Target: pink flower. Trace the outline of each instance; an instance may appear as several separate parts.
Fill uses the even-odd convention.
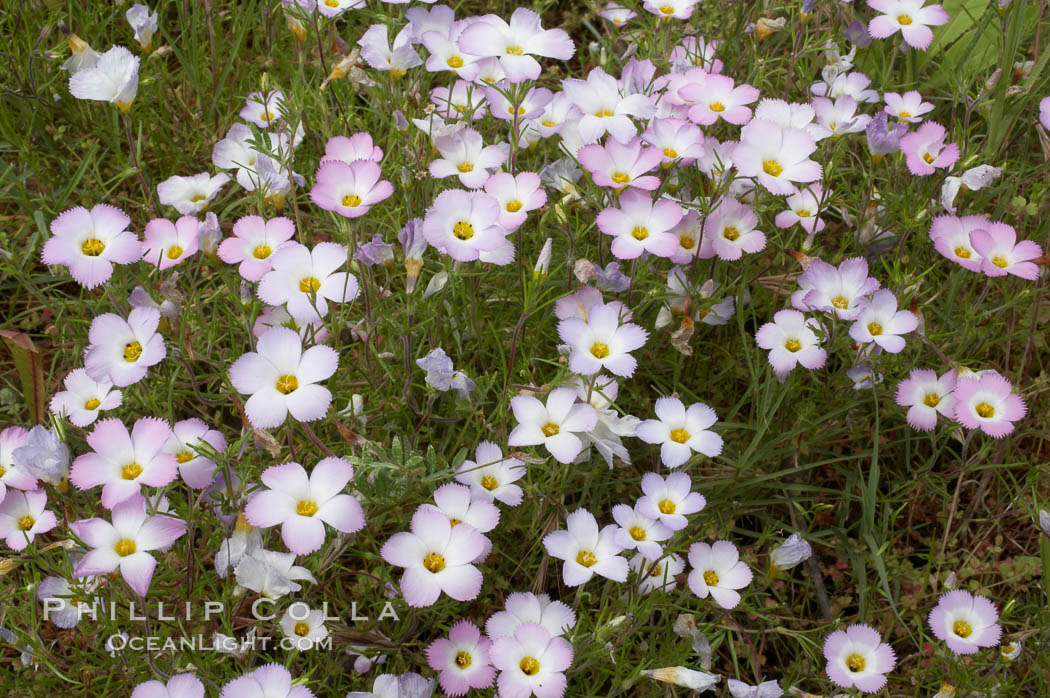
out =
[[[968,429],[979,429],[993,438],[1001,438],[1013,432],[1014,422],[1024,417],[1027,411],[1026,405],[1020,396],[1013,393],[1011,383],[997,373],[992,372],[978,377],[965,377],[958,380],[953,394],[955,398],[955,419]]]
[[[914,331],[918,326],[918,316],[907,310],[897,310],[899,304],[896,297],[889,289],[880,289],[874,293],[870,301],[864,301],[859,305],[860,310],[849,330],[850,337],[860,344],[864,344],[873,342],[888,353],[899,353],[905,346],[906,342],[900,335]]]
[[[492,497],[475,496],[471,488],[462,484],[449,482],[436,489],[433,494],[434,504],[426,503],[419,506],[444,514],[455,526],[461,523],[469,524],[482,534],[492,531],[500,520],[500,511],[492,502]]]
[[[371,160],[358,159],[348,164],[341,160],[324,159],[320,164],[315,176],[316,182],[310,193],[310,197],[314,204],[325,210],[332,211],[347,218],[355,218],[365,215],[373,205],[388,198],[394,192],[391,182],[381,179],[382,173],[378,164]]]
[[[603,9],[599,11],[600,16],[618,26],[622,26],[632,19],[638,14],[622,6],[615,2],[608,2]]]
[[[21,551],[34,541],[36,535],[46,533],[57,526],[57,521],[53,512],[46,510],[47,496],[43,490],[24,491],[10,489],[0,502],[0,537],[4,537],[9,548],[15,551]]]
[[[55,394],[50,403],[50,411],[57,416],[65,415],[75,426],[86,427],[93,423],[102,411],[108,411],[120,406],[122,399],[122,391],[114,390],[112,384],[107,381],[98,382],[89,377],[84,369],[79,368],[70,372],[64,379],[65,390]],[[0,487],[0,499],[3,495],[3,491]],[[0,482],[4,479],[0,475]]]
[[[979,215],[960,217],[952,215],[942,215],[934,218],[928,235],[934,243],[935,249],[943,256],[974,272],[981,271],[984,258],[973,248],[971,241],[971,233],[980,230],[987,230],[991,223],[986,217]]]
[[[618,259],[634,259],[646,252],[662,257],[671,257],[679,247],[679,239],[671,230],[679,223],[683,214],[681,207],[673,200],[661,198],[654,203],[648,193],[634,189],[627,189],[619,198],[619,208],[607,208],[598,213],[597,224],[602,233],[615,237],[610,249]]]
[[[372,136],[367,132],[358,132],[348,137],[340,136],[331,137],[326,144],[325,153],[321,160],[338,160],[350,164],[358,160],[368,160],[378,163],[383,159],[384,154],[382,149],[374,145]],[[385,25],[373,25],[383,27],[385,35]]]
[[[582,143],[592,143],[607,132],[618,142],[627,143],[637,135],[638,130],[631,118],[647,119],[655,113],[656,108],[650,97],[637,93],[622,93],[616,80],[599,67],[591,70],[585,80],[567,79],[563,81],[563,92],[582,114],[577,126]]]
[[[826,199],[830,198],[832,192],[824,193],[819,183],[814,183],[797,190],[784,200],[789,210],[778,213],[774,221],[776,226],[780,228],[788,228],[797,223],[804,230],[811,235],[822,231],[826,224],[819,216]]]
[[[160,362],[167,355],[162,336],[156,332],[160,319],[160,312],[152,307],[133,308],[126,321],[114,313],[105,313],[94,318],[89,329],[89,345],[85,352],[85,369],[89,377],[98,382],[109,382],[118,387],[124,387],[140,381],[147,374],[148,368]]]
[[[204,489],[212,484],[217,464],[211,459],[196,452],[198,445],[204,443],[222,454],[227,444],[225,437],[218,431],[210,428],[201,419],[191,418],[174,423],[172,433],[166,442],[163,451],[175,457],[178,464],[178,471],[184,482],[193,489]]]
[[[411,519],[411,532],[396,533],[382,547],[381,556],[389,564],[405,568],[401,581],[401,591],[408,606],[415,608],[433,605],[443,592],[457,601],[468,601],[478,597],[483,581],[483,575],[472,563],[485,549],[485,537],[469,524],[460,524],[453,527],[446,515],[431,509],[419,508]]]
[[[285,246],[275,253],[270,261],[272,269],[261,278],[257,291],[258,297],[267,304],[274,306],[285,305],[289,313],[299,324],[320,324],[319,320],[327,315],[329,302],[338,303],[352,301],[359,293],[359,286],[355,276],[347,272],[336,272],[347,260],[346,248],[333,242],[320,242],[312,249],[298,244]]]
[[[949,168],[958,160],[960,155],[959,146],[954,143],[945,144],[946,131],[943,126],[935,122],[926,122],[915,131],[907,134],[900,139],[900,149],[905,155],[909,171],[915,176],[926,176],[934,173],[936,169]]]
[[[199,223],[193,215],[181,216],[175,223],[161,218],[152,219],[145,227],[142,260],[163,270],[177,265],[197,252],[199,244]]]
[[[702,132],[697,126],[676,118],[657,118],[652,120],[648,128],[642,135],[642,140],[660,151],[663,155],[661,166],[667,169],[673,165],[688,166],[704,155],[704,137]]]
[[[1050,131],[1050,96],[1046,96],[1040,102],[1040,111],[1039,120],[1043,127],[1049,131]]]
[[[498,693],[502,698],[528,698],[534,694],[538,698],[560,698],[564,695],[567,683],[564,671],[571,665],[573,657],[573,647],[564,637],[551,635],[544,627],[535,623],[525,623],[517,628],[512,636],[498,638],[494,641],[490,653],[493,665],[500,671],[497,681]]]
[[[325,416],[331,401],[331,393],[320,382],[328,379],[337,369],[338,356],[335,350],[323,345],[315,345],[303,351],[302,340],[296,331],[283,327],[275,327],[262,334],[257,343],[258,352],[248,352],[239,357],[229,369],[230,380],[237,392],[250,395],[244,407],[248,419],[255,428],[266,429],[277,427],[284,422],[289,412],[299,421],[313,421]]]
[[[957,379],[955,369],[950,369],[938,378],[935,371],[927,369],[912,369],[908,378],[899,383],[896,392],[896,401],[899,405],[909,407],[907,418],[908,424],[914,429],[921,431],[930,431],[936,426],[938,413],[950,419],[954,417],[956,399],[953,393]]]
[[[656,148],[644,147],[641,138],[635,137],[625,144],[618,141],[614,138],[607,139],[605,145],[597,144],[588,145],[580,149],[577,155],[580,164],[590,172],[596,185],[621,190],[626,186],[651,191],[659,188],[661,182],[657,177],[644,174],[658,167],[663,158],[662,152]]]
[[[658,418],[642,421],[637,428],[637,437],[648,444],[661,444],[661,459],[664,465],[670,468],[676,468],[686,463],[695,451],[713,459],[722,452],[723,438],[709,429],[717,420],[715,410],[702,403],[693,403],[687,409],[680,399],[668,396],[657,399],[653,408]]]
[[[668,20],[672,18],[686,20],[690,18],[699,0],[646,0],[643,4],[643,9],[663,19]]]
[[[244,515],[250,524],[259,528],[268,528],[280,524],[282,539],[290,551],[300,555],[308,554],[320,549],[325,540],[325,523],[343,533],[353,533],[363,528],[365,520],[362,508],[358,500],[342,491],[353,476],[353,469],[350,463],[340,458],[328,457],[318,462],[309,475],[301,464],[292,462],[271,466],[262,473],[262,482],[268,488],[253,495],[246,505]]]
[[[88,444],[94,450],[76,458],[72,465],[70,480],[81,491],[103,486],[101,500],[104,507],[111,509],[130,498],[140,494],[142,485],[163,487],[175,479],[178,467],[176,458],[163,450],[171,434],[170,426],[165,420],[154,418],[139,418],[130,432],[118,418],[103,419],[87,437]]]
[[[458,41],[467,26],[466,22],[456,22],[447,28],[447,32],[432,30],[421,30],[419,34],[420,40],[430,54],[425,64],[425,69],[429,72],[453,71],[462,80],[473,81],[479,74],[478,57],[470,54],[465,51],[458,45]]]
[[[934,635],[946,643],[949,649],[956,654],[965,655],[977,653],[981,648],[995,647],[1000,642],[1001,628],[998,623],[998,613],[994,604],[987,598],[961,590],[953,590],[944,594],[939,598],[937,606],[929,613],[928,622]]]
[[[448,132],[441,132],[435,127],[430,133],[431,139],[435,140],[443,135],[451,135],[466,127],[456,121],[462,119],[476,120],[484,117],[488,91],[477,84],[466,80],[456,80],[451,87],[438,86],[430,90],[430,101],[437,107],[435,113],[450,123]]]
[[[258,281],[271,270],[271,259],[274,253],[284,247],[295,244],[291,239],[295,232],[294,222],[285,217],[276,217],[268,221],[259,216],[252,215],[243,217],[236,221],[233,227],[233,236],[223,240],[217,249],[217,256],[228,264],[239,264],[238,272],[247,281]]]
[[[487,621],[485,627],[487,635],[493,640],[503,637],[511,637],[520,626],[527,623],[539,624],[552,636],[562,636],[576,625],[576,616],[571,607],[560,601],[552,601],[548,594],[536,594],[529,592],[513,592],[506,597],[505,610],[494,613]]]
[[[292,686],[293,678],[289,670],[278,664],[267,664],[225,684],[222,689],[220,698],[315,698],[315,694],[303,685]],[[330,16],[341,13],[344,7],[338,7],[334,10],[323,2],[318,5],[321,12]],[[339,0],[339,2],[346,4],[349,0]]]
[[[183,673],[171,677],[166,684],[156,680],[152,680],[137,684],[130,698],[205,698],[205,687],[194,673]]]
[[[816,149],[816,143],[806,131],[794,128],[783,128],[772,122],[755,119],[741,130],[741,141],[732,151],[733,162],[742,176],[755,178],[771,193],[785,195],[795,193],[794,183],[816,182],[822,175],[821,165],[808,158]]]
[[[506,172],[500,172],[489,177],[484,186],[484,191],[496,199],[500,206],[499,225],[509,232],[517,230],[526,220],[528,212],[541,208],[547,202],[547,195],[541,184],[539,175],[532,172],[521,172],[516,175]]]
[[[760,93],[755,87],[746,84],[736,85],[731,77],[718,74],[702,74],[702,80],[686,84],[678,90],[678,95],[683,99],[694,104],[688,111],[688,120],[701,125],[710,125],[721,119],[735,125],[742,126],[751,120],[752,110],[746,106],[758,100]]]
[[[490,664],[489,655],[491,641],[483,637],[479,628],[468,620],[461,620],[451,627],[448,638],[440,638],[431,643],[425,651],[428,664],[432,670],[440,672],[438,679],[442,689],[447,696],[464,696],[472,689],[487,689],[494,683],[496,671]]]
[[[108,574],[118,570],[134,592],[143,598],[147,595],[157,560],[148,552],[169,546],[186,532],[186,521],[165,515],[147,516],[145,498],[134,496],[115,506],[111,514],[112,523],[96,518],[75,521],[70,524],[70,530],[91,549],[77,562],[74,571],[76,578]]]
[[[863,693],[874,693],[880,691],[887,683],[886,674],[894,669],[896,662],[895,654],[889,645],[881,641],[881,637],[877,631],[865,624],[854,624],[845,629],[832,632],[825,641],[823,652],[827,661],[826,672],[833,683],[842,688],[855,687]]]
[[[582,375],[593,375],[605,369],[618,376],[629,377],[634,373],[638,361],[629,353],[644,346],[648,333],[636,324],[622,322],[620,306],[603,304],[591,307],[586,320],[578,318],[568,318],[558,323],[558,334],[561,340],[573,347],[569,359],[569,369]]]
[[[434,145],[442,157],[430,163],[429,170],[431,177],[439,179],[456,175],[462,185],[471,189],[480,189],[489,177],[489,170],[497,168],[508,158],[509,145],[505,143],[484,147],[482,136],[472,128],[464,128],[452,134],[441,136],[435,139]]]
[[[636,509],[627,504],[614,504],[612,511],[613,517],[619,527],[616,533],[616,542],[622,550],[637,550],[651,560],[659,559],[663,553],[661,542],[670,538],[673,533],[666,525],[661,522],[638,513]]]
[[[27,444],[28,431],[22,427],[12,426],[0,430],[0,502],[5,497],[9,487],[24,490],[35,490],[38,486],[37,479],[24,470],[15,466],[13,455],[14,450]]]
[[[542,29],[540,15],[529,9],[518,7],[512,14],[509,23],[497,16],[490,14],[478,18],[465,28],[459,38],[459,45],[464,52],[475,56],[498,57],[509,83],[514,84],[528,80],[536,80],[542,70],[534,55],[568,61],[576,51],[573,42],[563,29]]]
[[[278,90],[273,90],[266,93],[254,92],[248,95],[245,105],[239,113],[240,118],[264,129],[284,116],[284,94]]]
[[[702,242],[698,255],[702,258],[710,258],[716,256],[720,259],[732,261],[740,259],[743,253],[754,253],[764,249],[767,237],[761,232],[754,229],[758,222],[758,217],[751,207],[732,198],[724,198],[715,210],[706,217],[703,224]]]
[[[506,230],[499,225],[501,208],[497,199],[483,192],[468,192],[460,190],[447,190],[438,195],[433,204],[426,212],[422,226],[423,235],[427,242],[457,261],[473,261],[478,259],[481,253],[492,252],[503,246],[506,241]]]
[[[814,126],[807,130],[815,139],[832,138],[847,134],[865,131],[872,118],[867,115],[857,115],[856,111],[858,104],[856,100],[848,95],[840,95],[833,100],[822,97],[815,97],[812,104],[817,117],[818,125]]]
[[[739,560],[738,548],[729,541],[719,540],[712,545],[702,542],[691,544],[687,559],[693,568],[688,577],[688,586],[695,595],[702,599],[710,595],[721,608],[731,609],[739,604],[742,595],[736,590],[746,587],[752,580],[753,574],[747,564]]]
[[[922,121],[921,116],[933,110],[935,105],[924,101],[921,94],[916,89],[902,94],[888,92],[883,95],[885,103],[884,112],[902,121],[913,123],[918,123]]]
[[[879,289],[879,282],[868,274],[868,263],[863,257],[845,259],[837,268],[817,258],[812,260],[809,267],[798,279],[800,290],[792,295],[792,305],[801,310],[818,310],[833,313],[842,320],[854,320],[861,313],[867,297]]]
[[[577,393],[569,386],[553,389],[548,395],[546,405],[531,395],[519,395],[511,398],[510,405],[518,424],[509,435],[508,442],[510,446],[543,445],[559,463],[571,463],[583,449],[583,443],[576,434],[593,430],[597,423],[598,413],[591,404],[577,403]]]
[[[889,37],[899,30],[905,42],[914,49],[926,50],[932,41],[933,33],[928,26],[939,26],[947,23],[950,17],[940,4],[924,6],[925,0],[868,0],[868,5],[883,14],[872,19],[868,26],[868,32],[873,38],[882,39]]]
[[[564,561],[562,572],[564,584],[571,587],[579,586],[590,580],[595,574],[619,582],[626,581],[629,569],[627,560],[618,554],[623,551],[617,539],[618,526],[610,524],[600,530],[594,516],[585,509],[578,509],[568,516],[566,522],[567,530],[558,530],[548,534],[543,539],[544,547],[550,556]]]
[[[970,241],[975,251],[982,256],[981,271],[991,277],[1005,276],[1011,274],[1027,280],[1038,279],[1040,271],[1038,266],[1030,261],[1042,256],[1042,250],[1038,243],[1028,240],[1016,242],[1016,232],[1012,226],[999,222],[995,222],[982,229],[977,229],[970,232]]]
[[[764,324],[756,333],[756,342],[758,346],[769,351],[768,360],[781,383],[798,363],[811,370],[818,369],[824,366],[827,356],[826,351],[820,347],[821,342],[816,333],[820,326],[813,318],[807,319],[800,311],[786,309],[777,312],[774,316],[773,322]]]
[[[127,230],[131,219],[117,208],[100,203],[90,210],[79,206],[61,213],[51,224],[50,229],[53,236],[44,243],[42,258],[43,264],[67,266],[76,282],[87,288],[94,288],[108,281],[112,275],[114,264],[131,264],[142,258],[142,245],[135,234]]]
[[[552,101],[554,94],[546,88],[530,88],[520,100],[516,109],[520,127],[521,122],[538,118],[544,113],[546,106]],[[515,107],[502,90],[494,87],[487,87],[484,92],[492,114],[495,118],[505,121],[513,121],[515,114]]]

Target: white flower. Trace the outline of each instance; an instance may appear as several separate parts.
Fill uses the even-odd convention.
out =
[[[728,541],[720,540],[711,545],[703,542],[694,543],[690,548],[688,558],[693,569],[688,578],[689,589],[701,599],[705,598],[710,594],[721,607],[731,609],[740,603],[741,596],[736,590],[747,586],[752,580],[752,570],[743,562],[739,560],[739,554],[735,545]]]
[[[314,644],[323,640],[328,636],[329,632],[324,623],[326,614],[320,609],[312,609],[304,602],[298,601],[291,604],[282,616],[279,624],[286,637],[291,639],[297,650],[310,650]]]
[[[794,533],[783,543],[772,551],[770,557],[775,568],[782,570],[791,569],[812,556],[812,549],[809,543],[798,533]]]
[[[609,524],[600,530],[594,516],[586,509],[578,509],[567,517],[566,524],[567,530],[554,531],[543,538],[543,544],[550,556],[563,560],[563,581],[569,587],[580,586],[596,574],[600,576],[620,582],[626,581],[629,569],[627,560],[619,555],[623,548],[616,542],[618,526]]]
[[[269,599],[277,599],[292,591],[297,591],[302,588],[295,580],[305,580],[316,584],[316,580],[306,568],[294,565],[295,553],[282,553],[261,549],[257,549],[242,559],[235,569],[235,574],[238,585],[260,594]]]
[[[592,431],[598,420],[598,413],[591,405],[576,403],[576,393],[572,388],[562,387],[549,392],[546,405],[530,395],[520,395],[511,399],[511,407],[519,423],[510,434],[508,444],[512,446],[542,445],[561,463],[571,463],[584,447],[577,433]]]
[[[69,81],[69,88],[72,95],[79,99],[110,102],[114,104],[124,113],[128,112],[137,92],[138,84],[139,58],[123,47],[115,46],[101,55],[94,66],[80,70],[72,74]]]
[[[649,444],[661,444],[661,460],[667,467],[676,468],[688,461],[694,451],[713,458],[721,453],[723,446],[723,437],[708,430],[717,420],[714,410],[703,403],[695,403],[686,408],[680,399],[673,397],[662,397],[657,400],[654,408],[658,419],[644,420],[637,428],[637,437]]]
[[[122,391],[113,389],[113,384],[107,381],[98,382],[92,379],[83,368],[78,368],[68,374],[63,381],[66,390],[56,393],[50,404],[50,412],[60,416],[64,414],[76,426],[85,427],[93,423],[101,411],[114,409],[120,406],[122,399]]]
[[[196,175],[186,176],[173,176],[158,184],[157,189],[160,202],[165,205],[173,206],[181,215],[196,214],[203,210],[214,198],[219,191],[230,179],[229,175],[222,173],[213,176],[207,173],[201,173]]]
[[[697,691],[703,691],[712,690],[717,684],[721,677],[703,672],[692,670],[680,667],[668,667],[652,670],[643,670],[642,674],[659,681],[685,687]]]
[[[135,39],[140,45],[144,52],[150,50],[152,43],[152,39],[158,27],[158,11],[151,12],[148,6],[141,4],[135,4],[127,11],[125,16],[135,33]]]

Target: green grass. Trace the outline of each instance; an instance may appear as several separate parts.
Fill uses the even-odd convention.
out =
[[[584,177],[577,202],[555,194],[521,229],[518,265],[459,265],[429,249],[417,292],[406,295],[401,250],[392,266],[355,269],[371,303],[338,304],[327,319],[341,367],[328,384],[341,410],[354,392],[364,395],[368,424],[331,414],[310,426],[324,446],[353,461],[367,528],[300,560],[320,581],[278,602],[279,614],[296,597],[337,614],[332,652],[263,651],[236,662],[215,653],[106,654],[103,639],[121,630],[139,635],[281,634],[275,622],[254,622],[232,579],[218,580],[211,562],[224,528],[180,480],[165,489],[174,509],[192,528],[159,563],[149,601],[224,601],[238,611],[204,620],[87,622],[67,632],[44,622],[30,590],[63,567],[64,553],[45,545],[70,537],[65,522],[104,514],[95,491],[48,492],[61,525],[23,553],[0,552],[0,623],[33,649],[37,666],[23,666],[15,647],[0,645],[0,695],[126,696],[137,683],[193,666],[215,696],[225,682],[266,661],[281,662],[322,698],[370,688],[373,676],[356,676],[344,648],[366,644],[389,655],[383,671],[428,674],[423,649],[462,616],[481,624],[513,590],[544,591],[573,605],[578,615],[567,696],[686,696],[640,675],[644,669],[678,665],[700,668],[700,658],[671,629],[678,614],[694,613],[713,650],[712,672],[753,683],[771,679],[820,695],[836,693],[823,673],[822,643],[830,631],[856,621],[872,624],[897,651],[888,696],[932,696],[946,680],[966,695],[1043,696],[1050,677],[1050,542],[1039,534],[1035,512],[1050,505],[1046,280],[988,279],[956,267],[935,252],[927,236],[943,176],[910,177],[900,154],[872,164],[862,134],[822,142],[817,152],[835,208],[809,254],[833,262],[865,252],[854,233],[877,198],[876,224],[898,235],[896,247],[871,261],[871,274],[922,313],[926,341],[912,334],[902,354],[878,356],[875,368],[886,379],[873,390],[854,391],[845,374],[855,355],[843,323],[832,322],[828,364],[778,383],[752,336],[794,291],[802,232],[772,226],[781,200],[760,190],[756,204],[768,247],[735,263],[697,263],[691,272],[749,300],[723,328],[697,324],[688,357],[673,349],[668,330],[652,333],[633,378],[622,383],[617,409],[646,419],[657,396],[672,394],[714,406],[727,447],[719,459],[695,458],[685,467],[709,503],[669,549],[684,555],[691,542],[732,539],[756,573],[740,607],[729,613],[681,588],[672,594],[637,595],[633,587],[595,579],[578,590],[567,588],[539,541],[581,506],[609,524],[612,504],[636,500],[641,473],[662,468],[657,448],[627,438],[633,465],[607,469],[600,459],[565,467],[548,458],[529,467],[522,506],[503,510],[480,597],[464,605],[447,598],[415,612],[400,604],[398,621],[376,619],[385,586],[401,576],[378,551],[483,438],[506,444],[516,386],[555,386],[571,377],[558,353],[553,301],[575,287],[574,261],[613,259],[594,224],[600,192]],[[249,91],[282,88],[307,133],[293,164],[309,183],[290,192],[282,213],[295,220],[299,242],[364,240],[379,232],[388,242],[450,184],[425,175],[433,151],[422,131],[394,129],[392,113],[421,117],[430,87],[447,84],[447,76],[415,70],[397,83],[369,69],[374,88],[342,79],[319,89],[334,62],[333,35],[352,44],[376,20],[402,26],[405,6],[374,4],[296,44],[275,1],[155,3],[162,15],[155,53],[142,58],[140,87],[130,114],[68,94],[62,22],[97,49],[134,44],[121,7],[107,3],[16,3],[0,12],[4,69],[0,114],[0,301],[0,326],[28,333],[40,351],[47,395],[81,362],[92,316],[128,312],[127,296],[137,284],[156,292],[173,275],[140,264],[117,269],[110,283],[89,292],[39,262],[49,222],[71,206],[111,203],[130,215],[134,232],[174,210],[157,204],[156,185],[170,176],[212,171],[211,149],[233,123]],[[1003,177],[986,190],[959,195],[960,215],[982,213],[1047,246],[1050,171],[1034,127],[1040,97],[1050,93],[1050,14],[1035,1],[1015,0],[1002,17],[990,3],[948,3],[955,43],[936,42],[927,54],[900,55],[894,38],[858,52],[856,64],[881,92],[920,89],[963,152],[961,164],[1002,166]],[[242,402],[225,375],[234,360],[255,345],[249,330],[263,305],[242,299],[235,269],[200,254],[177,268],[183,311],[165,334],[169,357],[125,393],[118,417],[202,418],[231,441],[220,461],[249,483],[276,460],[313,465],[324,453],[293,420],[272,432],[280,453],[272,457],[241,417]],[[825,39],[839,40],[848,18],[872,16],[862,2],[821,4],[804,23],[795,4],[707,1],[688,26],[717,41],[726,72],[771,96],[804,101],[821,68]],[[942,355],[958,366],[998,369],[1018,387],[1029,409],[1013,436],[999,442],[942,421],[930,435],[913,432],[892,397],[897,382],[916,366],[946,370]],[[567,63],[544,62],[546,87],[600,65],[616,76],[630,46],[666,71],[666,55],[685,30],[641,14],[632,33],[616,33],[585,3],[537,3],[547,26],[564,25],[577,43],[577,56]],[[348,223],[310,204],[307,189],[328,137],[368,130],[387,154],[381,166],[396,195]],[[991,597],[1000,609],[1005,639],[1024,641],[1022,657],[1007,664],[994,649],[960,661],[932,636],[924,619],[953,572],[959,587]],[[664,259],[624,264],[635,285],[619,297],[649,329],[666,297]],[[441,346],[478,385],[471,404],[428,388],[414,361]],[[230,183],[212,205],[225,233],[243,215],[279,215],[274,206]],[[0,362],[0,426],[33,423],[13,361]],[[812,542],[816,558],[773,580],[766,574],[769,550],[795,530]],[[558,156],[553,140],[518,153],[518,169],[536,171]],[[741,30],[760,17],[786,17],[788,28],[761,41]],[[546,237],[555,239],[550,276],[534,283],[530,269]],[[457,17],[491,11],[507,18],[515,5],[495,1],[458,6]],[[424,300],[421,289],[441,269],[451,272],[446,289]],[[118,579],[102,586],[102,597],[123,605],[131,592]],[[506,138],[505,124],[476,122],[488,144]],[[73,455],[87,451],[84,430],[64,425]],[[680,174],[679,187],[703,191],[702,174],[694,169]],[[739,130],[722,122],[704,132],[720,140],[735,138]],[[1013,62],[1036,61],[1027,78],[1011,79]],[[997,66],[1004,76],[992,90],[984,82]],[[371,621],[350,621],[353,600]],[[285,550],[272,529],[266,547]],[[367,342],[350,333],[362,321]]]

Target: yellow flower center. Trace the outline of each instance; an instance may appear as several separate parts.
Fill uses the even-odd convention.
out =
[[[455,237],[462,241],[470,240],[474,235],[474,229],[470,222],[464,221],[458,221],[453,227],[453,233]]]
[[[281,393],[286,395],[291,393],[298,389],[298,381],[296,376],[292,375],[283,375],[278,378],[275,388]]]
[[[121,477],[126,480],[133,480],[139,476],[143,471],[142,466],[136,462],[131,462],[122,467],[121,473]]]
[[[703,577],[705,582],[708,586],[716,586],[719,582],[719,578],[717,574],[714,570],[708,570],[703,573]]]
[[[802,346],[799,340],[794,338],[791,338],[786,341],[784,345],[785,349],[793,353],[797,352],[801,350]]]
[[[649,233],[646,227],[642,226],[637,226],[632,230],[631,234],[635,239],[640,241],[645,239],[648,237]]]
[[[979,416],[986,419],[994,417],[995,413],[995,408],[987,402],[982,402],[975,406],[975,410]]]
[[[94,238],[89,238],[83,242],[81,246],[82,252],[85,256],[94,257],[101,255],[105,248],[105,244],[101,240]]]
[[[852,672],[856,673],[864,670],[866,664],[864,658],[857,654],[851,654],[846,658],[845,663],[846,667]]]
[[[297,622],[294,627],[294,633],[299,636],[303,637],[309,634],[310,630],[310,626],[304,622]]]
[[[125,538],[118,541],[114,546],[115,552],[121,557],[129,556],[137,552],[137,547],[135,541]]]
[[[873,336],[877,336],[882,334],[883,328],[878,322],[872,322],[867,325],[868,332]]]
[[[928,164],[933,164],[935,158],[928,152],[923,155],[923,160]]]
[[[811,213],[808,209],[802,208],[804,209],[799,209],[796,213],[797,216],[801,218],[806,218],[811,217]]]
[[[200,194],[198,194],[193,196],[190,200],[191,203],[198,203],[198,202],[206,200],[207,196]]]
[[[1000,255],[998,255],[993,257],[991,261],[996,267],[1001,268],[1005,268],[1009,265],[1007,259]]]
[[[649,573],[649,577],[658,578],[662,577],[664,573],[663,565],[662,563],[658,563],[654,565]]]
[[[560,433],[560,427],[553,423],[549,422],[543,426],[541,430],[545,437],[552,437]]]
[[[680,239],[680,244],[682,248],[689,250],[693,248],[695,244],[694,238],[687,236],[681,236]]]
[[[194,458],[193,453],[187,450],[182,450],[176,454],[176,459],[179,464],[188,462]]]
[[[658,504],[658,508],[660,512],[666,515],[670,515],[676,513],[676,503],[669,499],[662,499]]]
[[[577,555],[576,562],[582,566],[589,568],[597,563],[597,559],[594,553],[590,551],[580,551]]]
[[[84,403],[84,409],[89,410],[95,410],[100,406],[101,402],[96,398],[91,398]]]
[[[783,168],[778,161],[772,159],[763,161],[762,168],[765,173],[773,177],[779,177],[783,171]]]
[[[972,627],[966,620],[958,620],[953,623],[952,630],[958,637],[966,638],[972,634]]]
[[[630,178],[628,174],[621,172],[616,172],[609,178],[614,182],[618,184],[624,184],[629,182]]]
[[[557,124],[553,120],[547,119],[543,121],[542,120],[541,125],[548,128],[552,128],[556,126]]]
[[[268,122],[276,118],[274,114],[268,111],[264,111],[260,116],[261,120]]]
[[[299,290],[303,293],[317,292],[321,286],[321,282],[315,277],[303,277],[299,283]]]
[[[954,251],[957,256],[964,259],[969,259],[971,256],[971,251],[965,247],[959,246]]]
[[[516,45],[506,46],[505,52],[510,55],[516,55],[518,56],[523,55],[523,51],[521,47]]]
[[[539,671],[540,667],[538,660],[531,656],[526,656],[519,662],[519,667],[523,673],[530,676],[535,674]]]
[[[455,664],[460,668],[466,668],[470,666],[472,662],[471,655],[465,651],[461,650],[456,653],[454,660]]]
[[[614,116],[614,112],[610,110],[606,109],[602,109],[594,112],[594,116],[601,118],[610,117]]]
[[[901,111],[900,111],[898,116],[901,118],[910,118],[911,116],[910,112],[906,111],[907,110],[903,110]]]
[[[35,523],[35,519],[29,515],[25,515],[17,520],[17,525],[19,530],[24,531],[28,531],[32,528]]]
[[[123,354],[125,361],[131,363],[137,361],[141,355],[143,350],[141,344],[136,340],[126,344]]]
[[[496,478],[490,475],[482,476],[481,483],[482,487],[490,491],[496,489],[498,486],[498,482]]]
[[[473,164],[466,162],[462,162],[457,166],[458,171],[462,173],[467,173],[472,172],[473,168]]]
[[[690,434],[687,430],[683,429],[675,429],[670,432],[670,439],[677,443],[684,443],[689,440]]]
[[[610,355],[609,348],[605,343],[595,342],[590,349],[590,353],[598,359],[603,359]]]
[[[343,197],[341,202],[342,206],[347,207],[355,207],[361,205],[361,199],[357,195],[351,194]]]
[[[167,257],[172,260],[177,259],[183,254],[183,248],[177,245],[172,245],[167,252]]]
[[[319,508],[316,502],[309,500],[300,500],[296,506],[296,513],[301,516],[312,517],[318,512]]]
[[[461,68],[464,64],[463,59],[458,56],[452,56],[447,59],[446,63],[449,67],[455,69]]]
[[[334,8],[339,6],[339,4],[338,0],[325,0],[325,4],[330,7]]]
[[[909,15],[902,14],[897,17],[898,24],[906,26],[912,24],[912,19]]]
[[[849,300],[842,296],[837,296],[831,300],[831,304],[838,309],[847,309],[849,305]]]
[[[667,157],[673,159],[678,157],[678,153],[675,149],[668,147],[663,150],[663,154]]]
[[[733,226],[727,226],[723,229],[722,234],[724,238],[730,241],[734,241],[739,238],[740,234],[737,228]]]
[[[462,520],[454,518],[450,518],[449,520],[451,528],[452,527],[454,527],[462,523]]]
[[[442,571],[445,567],[445,559],[441,554],[432,552],[427,554],[424,559],[423,564],[424,568],[433,573],[436,574]]]
[[[516,200],[512,200],[506,204],[506,211],[513,213],[518,212],[523,206],[522,202]]]
[[[516,111],[517,115],[522,115],[525,113],[525,109],[519,106]],[[515,110],[513,106],[507,108],[507,113],[513,116],[515,114]]]
[[[646,531],[639,526],[635,526],[631,528],[630,527],[629,532],[632,538],[637,541],[642,541],[646,540]]]
[[[272,253],[272,249],[267,245],[263,244],[255,247],[252,253],[253,257],[257,259],[265,259],[269,257]]]
[[[669,5],[664,5],[659,8],[661,12],[666,15],[670,15],[674,13],[674,8]]]
[[[719,101],[714,101],[709,107],[711,111],[718,113],[724,112],[726,108],[724,104]]]
[[[929,393],[924,397],[923,404],[932,408],[937,406],[940,401],[940,397],[935,393]]]

